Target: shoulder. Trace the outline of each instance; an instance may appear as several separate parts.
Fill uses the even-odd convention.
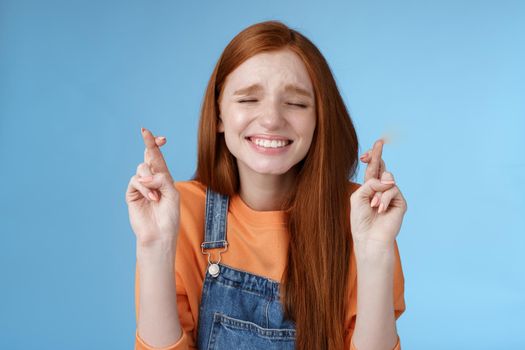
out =
[[[193,180],[187,181],[175,181],[174,184],[175,187],[179,193],[181,212],[183,219],[186,215],[195,216],[198,212],[200,217],[200,213],[204,211],[206,199],[206,186],[200,182]]]
[[[198,181],[194,180],[189,180],[187,181],[174,181],[174,185],[181,197],[181,199],[192,199],[205,198],[206,190],[206,186]]]

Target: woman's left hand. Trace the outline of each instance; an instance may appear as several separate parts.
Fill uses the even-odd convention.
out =
[[[354,242],[375,241],[379,243],[392,244],[399,232],[402,223],[403,217],[407,209],[407,204],[399,189],[395,184],[393,175],[388,171],[387,173],[385,164],[381,157],[384,141],[381,139],[375,142],[372,150],[362,155],[360,159],[364,162],[368,163],[365,175],[365,181],[351,196],[351,229]]]

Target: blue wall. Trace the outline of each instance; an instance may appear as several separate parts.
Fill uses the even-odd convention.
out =
[[[196,164],[196,143],[198,116],[205,86],[218,57],[231,38],[249,24],[276,18],[307,35],[327,57],[357,129],[363,152],[383,133],[395,134],[395,142],[385,147],[384,158],[410,205],[398,239],[406,281],[406,310],[397,323],[404,349],[525,349],[525,228],[525,3],[520,1],[280,1],[270,0],[249,4],[245,1],[0,1],[0,9],[0,269],[0,347],[14,349],[131,349],[135,330],[134,291],[135,239],[129,224],[124,194],[129,179],[144,156],[140,129],[141,125],[169,139],[163,151],[176,181],[191,178]],[[361,166],[357,182],[362,182],[365,168]]]

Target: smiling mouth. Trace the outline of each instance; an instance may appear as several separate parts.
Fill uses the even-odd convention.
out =
[[[273,139],[269,139],[250,137],[246,137],[245,139],[254,144],[260,147],[271,149],[281,148],[285,147],[289,145],[294,142],[292,140],[284,139],[278,139],[280,140]]]

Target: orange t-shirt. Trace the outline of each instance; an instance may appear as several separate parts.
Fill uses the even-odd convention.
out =
[[[202,289],[208,262],[207,255],[202,254],[201,247],[204,237],[206,187],[198,181],[175,182],[175,186],[180,194],[180,228],[176,251],[175,266],[175,274],[178,310],[183,333],[178,342],[161,350],[177,350],[196,349],[198,317]],[[229,243],[227,251],[221,254],[221,262],[234,268],[275,280],[280,282],[286,263],[289,237],[283,211],[257,211],[250,208],[238,195],[230,197],[226,229],[226,239]],[[349,291],[350,301],[345,326],[348,331],[345,340],[345,349],[356,350],[351,341],[356,318],[357,289],[356,284],[357,273],[354,252],[351,256],[350,287]],[[394,304],[396,320],[405,310],[404,293],[404,280],[398,248],[396,242],[395,247],[396,257],[394,271]],[[135,336],[135,350],[160,350],[145,343],[140,337],[137,330]],[[138,321],[140,277],[136,266],[135,291],[136,320]],[[352,192],[361,185],[349,182]],[[217,260],[216,250],[211,250],[213,261]],[[400,350],[399,338],[394,350]]]

